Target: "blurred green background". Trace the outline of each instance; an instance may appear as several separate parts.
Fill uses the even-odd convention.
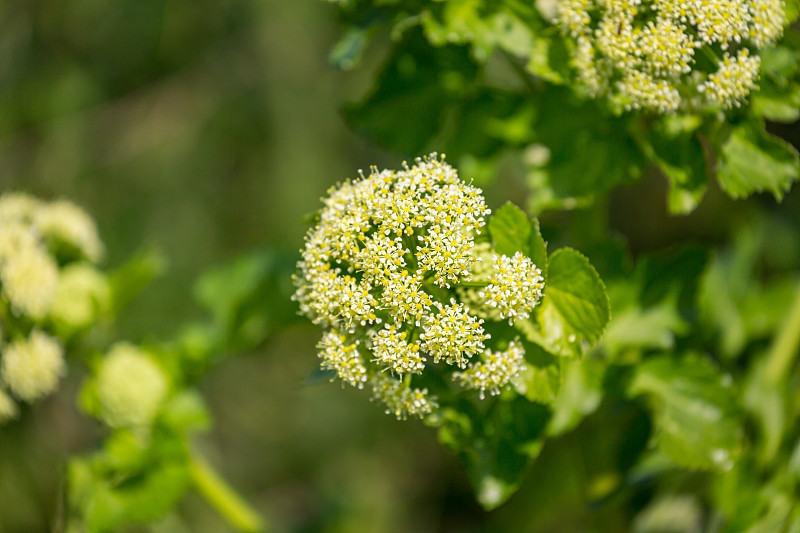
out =
[[[254,248],[299,249],[304,231],[303,216],[319,207],[319,199],[329,186],[372,164],[396,167],[400,157],[385,153],[349,131],[337,110],[369,88],[369,68],[342,74],[328,66],[327,56],[338,35],[334,6],[321,1],[189,0],[3,0],[0,4],[0,191],[23,190],[50,199],[66,196],[94,215],[107,247],[106,266],[114,268],[142,247],[161,250],[169,269],[134,301],[117,327],[120,336],[134,341],[171,338],[185,322],[202,315],[192,298],[193,283],[201,273]],[[595,510],[585,487],[602,482],[607,462],[624,457],[627,441],[610,434],[607,442],[583,442],[580,431],[553,442],[545,449],[519,494],[503,509],[489,516],[477,507],[464,474],[451,456],[438,446],[434,432],[415,422],[399,423],[366,400],[366,394],[308,379],[318,363],[314,348],[319,331],[302,321],[276,332],[262,350],[226,361],[200,383],[215,416],[215,428],[197,443],[223,475],[262,512],[275,531],[334,532],[625,531],[624,513],[613,504]],[[20,420],[0,429],[0,533],[61,531],[65,456],[93,449],[103,436],[97,425],[78,413],[73,402],[82,378],[75,367],[58,395],[24,412]],[[687,235],[710,242],[725,236],[735,205],[714,191],[697,214],[666,223],[663,181],[653,179],[619,192],[612,201],[613,224],[631,238],[635,249],[655,249]],[[227,527],[198,497],[189,495],[181,504],[178,515],[141,532],[225,532]],[[522,192],[521,182],[505,176],[487,193],[491,207]],[[794,224],[800,208],[796,190],[780,208]],[[640,420],[629,421],[633,438],[643,431]],[[584,423],[602,427],[605,412]],[[773,208],[770,197],[755,200]],[[367,66],[380,57],[366,57]]]

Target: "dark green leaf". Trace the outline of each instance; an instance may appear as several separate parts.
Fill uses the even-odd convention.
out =
[[[412,30],[398,46],[379,76],[377,83],[368,97],[359,104],[349,106],[345,111],[346,118],[354,128],[363,132],[381,144],[406,154],[418,155],[424,152],[432,139],[438,135],[444,125],[448,111],[457,107],[475,75],[476,67],[469,58],[468,49],[464,47],[449,46],[432,49],[418,32]]]
[[[538,455],[542,446],[541,434],[547,418],[547,409],[518,396],[514,396],[509,401],[498,397],[485,412],[479,412],[473,408],[447,409],[443,414],[439,431],[440,442],[459,456],[465,465],[479,502],[487,509],[493,509],[505,502],[517,489],[531,459]]]

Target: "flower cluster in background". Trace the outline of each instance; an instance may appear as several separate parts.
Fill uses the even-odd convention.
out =
[[[446,372],[454,383],[496,395],[524,368],[524,349],[513,340],[491,339],[484,326],[484,320],[513,320],[527,315],[540,299],[544,285],[540,270],[521,253],[511,257],[495,255],[481,231],[490,212],[479,188],[463,183],[443,158],[434,154],[398,171],[372,169],[370,174],[330,189],[318,223],[308,233],[295,281],[297,290],[294,296],[303,314],[326,330],[319,345],[322,368],[334,371],[342,381],[358,388],[371,387],[374,397],[385,404],[388,412],[400,417],[429,415],[437,409],[437,396],[426,387],[416,387],[417,380],[427,384],[430,373]],[[464,289],[469,291],[469,298],[462,299]],[[497,350],[486,345],[495,340]]]
[[[646,109],[669,114],[680,109],[727,108],[738,106],[757,85],[760,60],[756,53],[761,48],[772,45],[782,36],[784,21],[783,0],[564,0],[555,2],[540,2],[540,8],[574,43],[573,63],[581,82],[592,96],[608,95],[611,101],[626,109]]]
[[[98,318],[110,301],[107,277],[93,266],[103,255],[103,247],[93,220],[80,208],[66,201],[44,202],[21,193],[8,193],[0,197],[0,421],[14,417],[18,409],[15,399],[31,403],[55,391],[61,378],[67,372],[62,341],[76,331],[87,328]]]

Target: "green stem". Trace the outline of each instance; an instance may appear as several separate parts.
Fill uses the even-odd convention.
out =
[[[769,383],[776,384],[787,374],[796,357],[800,351],[800,285],[798,285],[794,299],[785,321],[775,337],[768,354],[765,372],[765,376]]]
[[[216,511],[237,531],[244,533],[264,533],[267,529],[261,518],[213,469],[202,457],[195,453],[192,457],[190,463],[190,473],[195,488]]]

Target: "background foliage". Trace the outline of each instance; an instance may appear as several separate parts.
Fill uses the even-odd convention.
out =
[[[558,49],[525,33],[535,14],[517,2],[436,2],[430,16],[414,19],[428,3],[361,2],[343,10],[344,32],[335,25],[336,7],[319,2],[189,2],[184,0],[29,2],[11,0],[0,7],[0,189],[71,198],[97,217],[112,271],[138,250],[159,249],[165,268],[103,335],[159,345],[177,340],[206,354],[187,378],[206,396],[214,428],[190,440],[278,531],[661,531],[657,513],[678,519],[667,531],[771,531],[797,526],[798,416],[795,330],[783,328],[800,284],[800,203],[796,167],[798,50],[795,33],[764,62],[761,93],[728,120],[684,116],[670,120],[609,113],[560,86]],[[355,392],[341,390],[314,373],[316,328],[297,320],[286,298],[293,257],[305,229],[302,220],[330,185],[373,163],[389,167],[432,148],[445,152],[462,173],[483,185],[493,210],[509,199],[537,214],[550,254],[567,244],[587,255],[607,287],[612,320],[597,348],[578,365],[552,356],[565,346],[541,350],[526,395],[537,403],[516,402],[494,418],[480,416],[483,441],[457,416],[438,437],[419,423],[399,423]],[[103,442],[104,429],[77,411],[74,400],[85,375],[75,365],[58,395],[24,412],[19,421],[0,428],[0,532],[57,531],[65,512],[66,456],[91,452]],[[519,491],[500,509],[487,514],[476,503],[470,481],[480,490],[486,449],[504,451],[511,464],[489,465],[519,476]],[[165,519],[131,531],[225,531],[227,526],[192,492]],[[515,417],[539,422],[502,432]],[[343,117],[364,136],[354,136],[337,112],[344,101]],[[521,62],[524,45],[543,52]],[[538,456],[523,476],[525,456]]]

